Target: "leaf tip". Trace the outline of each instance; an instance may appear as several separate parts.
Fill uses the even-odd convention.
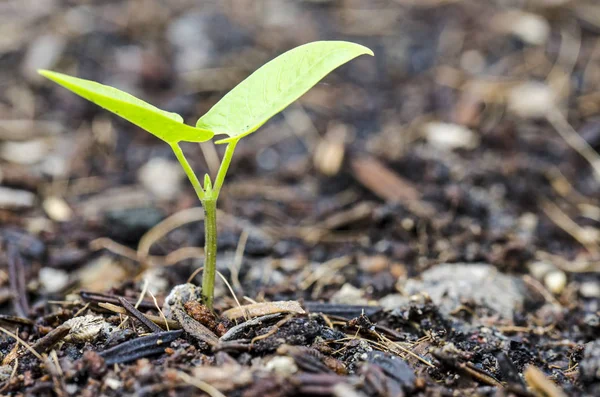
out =
[[[41,69],[37,69],[37,73],[45,77],[49,78],[49,76],[54,72],[48,71],[50,70]]]

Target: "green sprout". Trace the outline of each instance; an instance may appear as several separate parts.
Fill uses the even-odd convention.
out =
[[[239,140],[255,131],[270,119],[297,99],[337,67],[363,54],[374,55],[371,50],[358,44],[341,41],[320,41],[303,45],[286,52],[264,65],[235,87],[198,120],[195,127],[185,125],[180,115],[161,110],[116,88],[50,71],[40,70],[41,75],[129,121],[156,136],[169,144],[194,188],[205,212],[205,255],[202,282],[203,303],[212,309],[213,304],[217,246],[216,204],[236,146]],[[204,187],[199,181],[180,148],[179,142],[205,142],[220,134],[229,136],[214,143],[228,145],[213,184],[208,173],[204,178]]]

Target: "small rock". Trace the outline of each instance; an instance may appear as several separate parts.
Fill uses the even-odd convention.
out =
[[[581,283],[579,290],[580,295],[586,298],[600,298],[600,283],[599,283],[595,281],[587,281]]]
[[[429,144],[435,147],[443,150],[466,149],[473,149],[479,145],[479,137],[471,130],[465,127],[459,125],[439,122],[430,122],[425,125],[423,131],[426,138]]]
[[[30,192],[22,190],[13,189],[4,187],[0,187],[0,209],[18,210],[32,208],[34,204],[36,198],[34,194]]]
[[[50,69],[61,55],[66,44],[64,35],[48,34],[46,35],[38,36],[28,47],[22,66],[22,72],[25,77],[31,80],[37,80],[41,77],[37,73],[37,69]]]
[[[288,356],[276,356],[269,360],[265,366],[268,371],[274,372],[280,375],[284,376],[288,376],[298,372],[298,368],[293,358]]]
[[[552,271],[557,269],[555,265],[551,263],[542,261],[537,261],[532,263],[528,265],[529,271],[534,278],[538,280],[543,280],[546,275]]]
[[[42,267],[39,272],[38,278],[41,285],[44,290],[49,293],[56,293],[61,291],[65,288],[69,281],[69,277],[68,273],[62,270],[52,268],[48,267]]]
[[[0,366],[0,382],[4,382],[10,379],[13,370],[13,366],[9,365],[4,365]]]
[[[600,341],[596,340],[585,344],[585,350],[583,359],[580,363],[581,377],[584,382],[589,383],[595,383],[597,386],[600,378]],[[600,386],[597,387],[597,390],[600,390]]]
[[[366,361],[375,365],[381,368],[386,376],[392,380],[403,390],[407,393],[410,393],[415,387],[416,376],[415,376],[414,371],[402,358],[386,353],[378,351],[372,351],[367,354]]]
[[[340,304],[350,304],[357,305],[366,304],[369,302],[363,296],[363,292],[359,289],[355,287],[348,283],[345,283],[340,290],[335,293],[331,298],[331,303]]]
[[[173,200],[181,190],[181,183],[184,175],[180,165],[176,162],[160,158],[153,158],[144,165],[139,171],[138,178],[144,187],[156,197],[161,200]]]
[[[201,294],[201,288],[190,283],[178,285],[172,288],[172,290],[164,301],[163,308],[162,307],[163,313],[167,318],[172,319],[173,317],[174,309],[181,305],[181,306],[187,302],[192,301],[201,302],[202,297]]]
[[[511,89],[508,94],[508,109],[517,115],[526,118],[537,118],[544,117],[546,114],[554,109],[557,101],[557,95],[548,85],[539,82],[530,81],[518,85]]]
[[[539,15],[531,13],[519,11],[508,11],[494,18],[493,24],[499,31],[512,34],[520,39],[524,42],[533,45],[543,45],[548,39],[550,32],[550,26],[547,20],[543,17]]]
[[[385,310],[393,310],[397,308],[401,307],[409,303],[411,300],[409,297],[398,294],[389,294],[379,300],[379,305]]]
[[[128,275],[124,268],[107,255],[104,255],[92,261],[78,271],[78,275],[81,289],[88,290],[95,292],[105,291],[126,279]]]
[[[47,140],[43,139],[31,139],[33,140],[21,141],[8,141],[3,143],[0,147],[0,158],[15,164],[28,165],[34,164],[39,162],[46,156],[50,149]]]
[[[424,272],[421,277],[422,281],[410,279],[403,285],[404,293],[411,295],[426,292],[431,298],[433,302],[439,305],[442,312],[450,314],[466,300],[485,306],[507,319],[512,319],[514,311],[523,305],[525,288],[522,281],[518,278],[500,273],[495,267],[487,264],[440,264]]]
[[[557,295],[561,293],[564,289],[566,285],[567,281],[567,276],[563,271],[559,270],[554,270],[544,276],[544,284],[552,293]]]
[[[389,267],[389,261],[387,256],[383,255],[377,255],[373,256],[363,256],[359,257],[358,262],[360,269],[368,273],[378,273],[385,270]]]
[[[73,214],[71,209],[65,201],[65,200],[59,197],[54,196],[50,196],[45,199],[42,204],[45,211],[52,220],[59,222],[65,222],[70,220]]]

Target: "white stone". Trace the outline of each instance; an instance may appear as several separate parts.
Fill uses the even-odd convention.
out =
[[[49,150],[49,147],[45,139],[33,139],[26,141],[8,141],[3,143],[0,147],[0,158],[16,164],[29,165],[40,162],[47,154]]]
[[[178,163],[161,158],[153,158],[141,168],[138,175],[138,179],[147,190],[160,200],[171,200],[180,192],[182,179],[184,175],[182,169]]]
[[[59,222],[65,222],[70,220],[73,214],[71,209],[64,199],[59,197],[51,196],[44,199],[42,205],[45,211],[52,220]]]
[[[50,69],[60,57],[66,44],[65,39],[62,35],[48,34],[46,35],[39,36],[34,40],[32,41],[27,50],[22,66],[22,72],[28,79],[35,80],[42,79],[37,73],[37,69]]]
[[[355,305],[366,304],[369,302],[363,296],[363,292],[359,289],[355,287],[348,283],[345,283],[340,290],[333,294],[331,298],[331,303],[342,304],[351,304]]]
[[[554,294],[560,294],[564,289],[567,283],[567,276],[563,271],[559,270],[555,270],[545,275],[544,279],[544,283],[547,288]]]
[[[42,287],[46,292],[51,293],[57,293],[63,290],[69,282],[69,277],[68,273],[62,270],[46,267],[42,267],[39,272],[38,277],[40,283]]]
[[[547,40],[550,33],[550,26],[547,20],[541,16],[530,13],[520,12],[514,16],[509,23],[509,28],[512,34],[518,37],[525,42],[532,45],[543,45]]]
[[[479,137],[471,130],[461,125],[438,122],[432,122],[425,124],[423,131],[429,144],[443,150],[450,150],[462,148],[468,149],[472,149],[478,146],[479,142]]]
[[[33,207],[35,200],[36,196],[32,193],[27,191],[3,187],[0,187],[0,209],[10,209],[14,210],[19,209],[25,209]]]
[[[557,269],[555,265],[551,263],[542,261],[537,261],[532,263],[528,265],[529,271],[534,278],[541,280],[549,273]]]
[[[600,283],[599,283],[595,281],[589,281],[585,282],[583,282],[580,286],[579,291],[582,296],[586,298],[600,298]]]
[[[538,118],[543,117],[549,112],[554,110],[557,100],[557,95],[549,86],[543,83],[532,81],[528,81],[520,84],[511,89],[508,94],[507,102],[509,110],[519,116],[526,118]]]
[[[288,356],[276,356],[267,362],[266,367],[267,370],[271,371],[283,376],[295,374],[298,370],[298,369],[293,358]]]

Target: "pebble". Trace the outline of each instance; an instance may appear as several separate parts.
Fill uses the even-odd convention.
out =
[[[554,270],[544,276],[544,283],[550,292],[557,295],[561,293],[564,289],[567,283],[567,276],[563,271],[559,270]]]
[[[28,209],[33,207],[35,200],[36,196],[32,193],[28,191],[21,190],[3,187],[0,187],[0,209],[17,210]]]
[[[494,24],[497,29],[502,32],[509,33],[517,37],[524,42],[531,45],[542,45],[547,42],[550,32],[550,26],[547,20],[543,17],[539,15],[531,13],[519,11],[509,11],[497,16],[494,20]]]
[[[267,362],[265,368],[269,371],[274,372],[280,375],[284,376],[288,376],[298,372],[298,368],[293,358],[288,356],[276,356]]]
[[[38,36],[28,47],[22,66],[22,72],[24,76],[30,80],[39,80],[42,78],[37,73],[37,69],[51,69],[56,61],[61,55],[66,44],[64,35],[46,34],[47,35]]]
[[[48,141],[42,139],[31,139],[33,140],[21,141],[8,141],[3,143],[0,147],[0,158],[7,161],[15,164],[28,165],[35,164],[43,160],[49,151]]]
[[[80,283],[80,288],[94,292],[102,292],[107,290],[119,283],[127,279],[128,275],[124,268],[107,255],[103,255],[89,263],[77,272]]]
[[[59,222],[64,222],[69,221],[72,217],[73,213],[71,209],[64,199],[55,196],[51,196],[44,199],[42,205],[48,216],[53,220]]]
[[[522,307],[525,299],[524,294],[526,290],[522,282],[519,278],[501,273],[493,265],[478,263],[480,264],[441,264],[422,273],[421,280],[410,279],[401,286],[406,295],[425,293],[429,295],[434,303],[440,306],[442,312],[449,314],[461,305],[464,300],[472,301],[478,305],[487,307],[506,319],[512,319],[514,311]]]
[[[534,278],[538,280],[543,280],[546,275],[552,271],[557,269],[555,265],[551,263],[542,261],[537,261],[532,263],[528,265],[529,271]]]
[[[585,344],[585,349],[584,356],[580,364],[580,372],[582,380],[586,382],[599,384],[598,383],[600,380],[600,340],[595,340]],[[600,386],[596,386],[596,390],[600,391]]]
[[[479,145],[479,137],[471,130],[461,125],[438,122],[431,122],[426,124],[423,129],[424,134],[429,144],[439,149],[445,150],[464,149],[473,149]]]
[[[364,298],[362,291],[348,283],[345,283],[341,289],[334,293],[331,299],[331,303],[338,304],[343,304],[360,305],[367,304],[368,300]]]
[[[361,256],[358,258],[358,262],[360,269],[368,273],[378,273],[385,270],[389,268],[389,260],[387,256],[383,255],[376,255],[372,256]]]
[[[175,198],[181,190],[181,185],[184,175],[180,165],[176,162],[160,158],[154,158],[149,161],[139,170],[138,177],[145,189],[161,200],[171,200]]]
[[[586,298],[600,298],[600,283],[599,283],[595,281],[587,281],[581,283],[579,290],[580,295]]]
[[[541,118],[554,109],[557,101],[557,96],[550,86],[540,82],[530,81],[519,84],[511,89],[508,94],[508,109],[517,115],[526,118]]]
[[[42,267],[39,272],[38,277],[40,283],[43,289],[50,294],[57,293],[63,290],[67,285],[69,281],[69,274],[65,271],[48,267]]]
[[[166,33],[167,38],[176,49],[175,58],[175,63],[177,71],[181,73],[205,68],[211,65],[215,54],[215,47],[209,33],[210,18],[214,16],[209,14],[195,13],[187,13],[170,23]]]

